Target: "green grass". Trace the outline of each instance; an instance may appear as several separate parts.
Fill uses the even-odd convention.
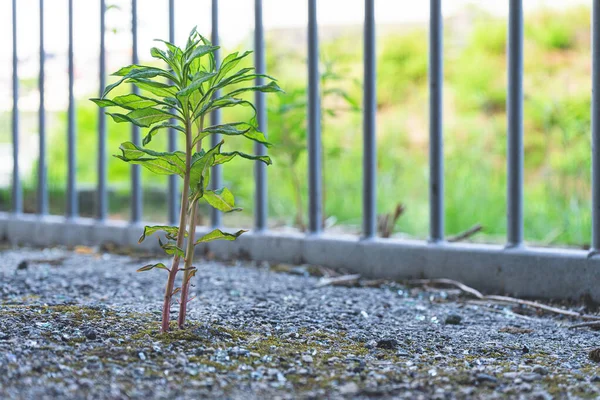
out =
[[[590,67],[589,8],[574,8],[559,12],[544,10],[526,17],[525,68],[525,232],[527,240],[538,243],[583,246],[590,241]],[[458,233],[477,223],[484,225],[484,233],[475,238],[482,241],[501,241],[505,233],[506,141],[506,22],[481,14],[467,36],[450,23],[446,23],[444,107],[446,234]],[[427,32],[424,25],[388,33],[378,45],[378,123],[377,205],[380,212],[390,212],[399,201],[407,207],[397,226],[398,232],[426,239],[428,227],[428,151]],[[323,136],[326,148],[340,147],[339,156],[331,155],[324,160],[326,175],[326,214],[357,232],[361,221],[362,165],[362,118],[360,113],[347,112],[326,120]],[[269,37],[267,66],[284,89],[306,86],[305,53],[291,43],[281,43],[275,33]],[[82,99],[78,103],[78,179],[81,185],[92,185],[96,182],[97,108]],[[356,31],[321,43],[325,55],[342,63],[348,77],[339,84],[355,98],[362,99],[362,89],[353,82],[362,80],[360,32]],[[295,211],[290,171],[282,161],[283,153],[274,151],[274,165],[268,168],[270,217],[282,223],[292,225]],[[238,197],[237,202],[247,211],[225,220],[232,225],[250,224],[254,193],[252,164],[241,160],[224,167],[224,182]],[[66,171],[64,146],[53,146],[49,155],[49,177],[54,188],[64,187]],[[130,166],[110,156],[108,167],[110,185],[127,197]],[[108,154],[116,154],[120,142],[130,139],[130,127],[108,121]],[[160,187],[166,185],[166,180],[144,174],[144,185]],[[279,115],[269,115],[269,132],[277,132],[283,122]],[[62,114],[62,125],[52,132],[52,142],[64,143],[64,118]],[[305,183],[307,177],[306,154],[298,162],[298,176]],[[151,142],[154,149],[167,148],[163,134]],[[225,121],[240,111],[229,108],[223,114]],[[162,206],[158,204],[152,215],[160,215]],[[247,142],[245,150],[251,152],[252,144]],[[303,188],[305,205],[307,187]]]

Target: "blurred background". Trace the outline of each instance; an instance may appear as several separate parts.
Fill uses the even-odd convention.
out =
[[[591,157],[590,136],[591,68],[590,37],[590,1],[526,1],[525,5],[525,236],[530,244],[588,247],[591,229],[590,194]],[[502,243],[505,234],[506,140],[506,1],[453,1],[444,2],[445,33],[444,50],[445,70],[444,109],[446,233],[451,236],[479,223],[484,229],[471,240]],[[394,213],[400,204],[403,211],[390,234],[401,237],[426,239],[428,230],[428,2],[403,2],[385,0],[377,1],[377,203],[379,214]],[[357,234],[360,229],[362,202],[362,32],[363,6],[360,0],[319,0],[320,28],[324,195],[325,230]],[[269,222],[273,228],[302,230],[307,221],[306,89],[307,85],[306,1],[299,0],[263,0],[266,35],[267,73],[276,77],[286,94],[268,96],[268,135],[274,146],[271,152],[275,164],[268,168]],[[99,2],[75,2],[75,75],[77,154],[77,183],[81,216],[93,216],[96,180],[98,108],[87,99],[98,96]],[[61,215],[65,212],[68,80],[67,69],[67,1],[45,1],[46,92],[50,213]],[[18,28],[21,140],[20,166],[23,176],[25,212],[35,212],[38,126],[39,17],[37,0],[18,1]],[[0,212],[11,209],[10,187],[12,168],[11,122],[12,103],[11,82],[11,4],[7,1],[0,3],[0,172]],[[110,219],[129,219],[130,166],[115,158],[120,143],[131,138],[130,126],[108,122],[108,166]],[[106,21],[107,71],[112,72],[131,61],[131,1],[107,0]],[[252,48],[253,0],[221,1],[220,16],[222,54]],[[232,190],[244,212],[225,216],[225,226],[251,227],[254,187],[250,162],[241,160],[224,166],[224,183]],[[148,54],[155,38],[168,39],[168,5],[166,0],[138,1],[140,63],[157,63]],[[193,25],[205,36],[210,36],[210,1],[176,0],[176,44],[182,45]],[[166,180],[143,171],[144,220],[166,221]],[[226,109],[223,120],[243,118],[242,110]],[[149,147],[166,150],[166,135],[156,137]],[[252,144],[228,139],[226,145],[251,151]],[[209,222],[208,209],[204,221]]]

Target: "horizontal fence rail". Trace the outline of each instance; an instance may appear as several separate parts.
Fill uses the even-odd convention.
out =
[[[592,94],[591,119],[592,193],[592,243],[590,251],[529,247],[524,245],[523,188],[524,161],[523,132],[524,18],[522,0],[509,0],[507,56],[507,160],[506,213],[507,233],[505,246],[477,244],[449,243],[444,240],[443,33],[442,0],[430,0],[429,43],[429,241],[415,241],[377,238],[376,189],[377,172],[376,113],[376,0],[364,0],[364,58],[362,200],[362,233],[360,237],[323,234],[321,108],[319,62],[318,9],[316,0],[307,0],[308,82],[307,123],[309,222],[307,234],[285,234],[268,229],[267,171],[264,164],[257,162],[254,169],[255,181],[254,230],[233,242],[214,242],[198,245],[198,252],[211,251],[222,259],[239,257],[278,262],[308,263],[345,269],[375,278],[452,278],[490,292],[506,292],[520,296],[548,298],[579,298],[584,294],[600,302],[600,287],[597,283],[600,268],[600,152],[600,0],[593,0],[592,23]],[[12,191],[12,212],[0,213],[0,238],[15,244],[39,245],[98,245],[109,242],[136,246],[142,220],[142,185],[139,165],[131,167],[131,214],[129,222],[107,220],[106,118],[102,110],[99,115],[97,135],[98,151],[97,209],[94,219],[78,217],[75,145],[77,141],[73,60],[73,0],[68,0],[68,94],[69,98],[67,132],[67,201],[65,217],[48,215],[44,87],[45,79],[44,20],[44,0],[39,0],[39,148],[37,178],[37,207],[35,215],[23,214],[23,198],[19,162],[19,95],[17,45],[17,29],[18,1],[12,0],[12,91],[13,101],[12,124],[13,156]],[[254,62],[258,74],[266,74],[265,47],[262,0],[254,0]],[[99,82],[101,92],[106,84],[105,0],[99,0],[100,14]],[[168,220],[173,223],[177,218],[179,189],[175,177],[169,177],[167,198]],[[138,63],[138,1],[131,0],[132,63]],[[257,121],[260,129],[267,133],[267,111],[264,93],[257,92],[255,97]],[[211,0],[211,37],[214,44],[219,44],[219,0]],[[168,6],[169,40],[173,43],[175,36],[175,0],[164,0]],[[218,189],[222,182],[222,168],[214,167],[211,186]],[[173,129],[168,133],[168,149],[174,151],[177,139]],[[211,217],[211,226],[218,227],[222,222],[220,213],[216,210]],[[131,136],[134,143],[140,143],[140,129],[133,126]],[[158,244],[146,240],[142,249],[158,250]],[[222,117],[218,111],[211,115],[212,124],[219,124]],[[256,154],[266,154],[266,147],[258,142],[255,147]],[[213,136],[211,144],[216,144],[220,138]],[[263,84],[260,75],[255,84]]]

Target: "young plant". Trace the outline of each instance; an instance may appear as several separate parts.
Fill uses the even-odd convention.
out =
[[[265,136],[257,127],[255,106],[239,96],[249,92],[281,92],[273,77],[254,73],[254,68],[236,68],[242,59],[252,52],[233,53],[224,58],[220,65],[216,65],[214,53],[220,47],[214,46],[193,28],[184,49],[164,41],[167,51],[152,47],[151,56],[167,63],[167,69],[140,65],[129,65],[114,73],[119,79],[105,88],[101,98],[91,100],[101,107],[121,107],[125,112],[107,112],[116,123],[127,122],[148,129],[142,143],[146,147],[157,133],[172,128],[185,137],[185,151],[159,152],[128,142],[122,143],[120,147],[122,154],[115,157],[132,164],[138,164],[159,175],[179,175],[183,180],[179,226],[146,226],[139,242],[156,232],[165,232],[166,242],[159,239],[159,244],[166,254],[173,256],[170,268],[162,263],[146,265],[137,271],[160,269],[168,272],[162,315],[162,332],[168,331],[170,323],[169,315],[173,295],[180,292],[178,327],[183,328],[185,323],[190,281],[197,271],[193,264],[194,249],[197,244],[217,240],[234,240],[246,231],[229,233],[216,229],[199,238],[195,239],[195,226],[198,202],[203,201],[223,212],[237,211],[233,195],[227,187],[215,190],[208,189],[211,167],[228,162],[237,157],[271,164],[270,157],[250,155],[238,151],[222,152],[223,140],[213,147],[206,150],[202,146],[203,140],[211,135],[241,136],[268,146]],[[214,110],[235,106],[249,107],[255,115],[247,122],[237,122],[208,126],[208,116]],[[134,93],[117,96],[111,99],[106,98],[112,89],[124,83],[131,83],[141,90],[142,96]],[[184,273],[181,287],[175,288],[175,278],[180,270]],[[256,86],[251,84],[257,77],[265,79],[268,83]],[[183,268],[179,268],[181,257],[185,260]],[[222,93],[217,97],[217,90]]]

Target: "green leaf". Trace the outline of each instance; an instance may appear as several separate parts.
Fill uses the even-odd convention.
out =
[[[231,85],[238,84],[245,81],[254,80],[257,78],[266,78],[272,81],[276,81],[276,79],[268,75],[264,74],[247,74],[240,76],[236,76],[237,74],[231,77],[224,80],[218,85],[216,85],[220,88]]]
[[[176,93],[179,96],[188,96],[195,91],[200,89],[201,85],[213,77],[215,73],[200,72],[188,86]]]
[[[220,153],[215,156],[213,165],[222,164],[228,162],[237,156],[248,159],[253,160],[260,161],[268,165],[273,164],[269,156],[250,155],[237,151],[232,152]]]
[[[152,57],[163,60],[163,61],[167,63],[176,74],[181,75],[181,71],[178,66],[176,60],[171,57],[170,57],[162,50],[155,47],[153,47],[150,51]]]
[[[233,194],[226,188],[215,190],[205,190],[203,194],[203,199],[207,201],[211,206],[223,212],[241,211],[241,208],[235,208],[235,202]]]
[[[157,101],[153,99],[135,94],[128,94],[115,97],[112,101],[119,106],[130,110],[134,110],[144,108],[155,106],[161,104]]]
[[[149,107],[135,110],[127,114],[129,118],[130,118],[139,122],[140,126],[149,127],[159,122],[176,117],[172,114],[166,111],[159,109]]]
[[[184,55],[198,43],[200,42],[195,39],[198,37],[197,26],[195,26],[190,32],[188,36],[188,39],[186,44],[186,48],[184,54]]]
[[[208,184],[210,171],[210,167],[214,165],[215,157],[220,153],[220,149],[224,142],[225,141],[220,141],[219,143],[205,153],[197,153],[193,156],[192,163],[190,170],[190,187],[192,196],[198,193],[202,193]]]
[[[177,117],[172,114],[163,110],[162,110],[150,107],[132,111],[127,114],[113,113],[106,113],[111,116],[115,122],[130,122],[140,127],[149,127],[158,122]]]
[[[242,88],[232,91],[225,96],[231,96],[231,97],[247,92],[283,92],[283,90],[278,86],[276,82],[272,81],[268,83],[269,84]]]
[[[248,230],[240,230],[233,234],[224,232],[219,229],[216,229],[198,239],[195,243],[195,245],[202,243],[209,242],[215,240],[225,240],[232,241],[236,239]]]
[[[218,134],[228,136],[237,136],[242,135],[247,138],[263,144],[268,147],[272,145],[267,140],[263,133],[256,129],[253,125],[243,122],[218,125],[211,126],[206,128],[198,135],[193,144],[211,134]],[[243,127],[243,129],[238,129],[238,127]]]
[[[215,77],[215,82],[219,82],[227,76],[227,74],[237,66],[241,60],[252,53],[252,51],[246,51],[241,55],[237,52],[232,53],[223,59],[216,78]]]
[[[162,97],[174,97],[177,91],[177,87],[173,85],[166,84],[161,82],[153,81],[149,79],[141,78],[133,78],[128,80],[139,88],[139,89],[147,91],[157,96]]]
[[[137,270],[137,272],[142,272],[151,270],[155,268],[162,269],[169,271],[171,270],[162,263],[157,263],[155,264],[149,264],[142,267]]]
[[[192,268],[188,274],[187,279],[184,284],[185,285],[187,285],[191,279],[191,278],[195,276],[197,272],[197,270],[196,268]]]
[[[209,53],[213,53],[220,48],[219,46],[203,45],[195,48],[194,49],[189,56],[185,59],[185,64],[189,65],[190,63],[196,59],[201,57]]]
[[[222,97],[212,100],[206,104],[199,110],[195,113],[194,118],[196,119],[202,115],[206,115],[211,112],[215,110],[240,105],[244,107],[248,107],[252,108],[254,114],[253,119],[256,114],[256,109],[253,104],[249,101],[232,97]]]
[[[160,246],[166,254],[171,255],[176,255],[181,257],[185,257],[185,255],[184,251],[175,244],[171,242],[163,243],[159,238],[159,244]]]
[[[169,79],[174,79],[177,83],[177,79],[170,73],[159,68],[141,66],[133,66],[125,67],[130,69],[122,78],[114,83],[107,86],[104,91],[101,97],[105,98],[110,91],[124,82],[135,78],[142,79],[152,78],[158,76],[163,76]],[[116,72],[120,74],[126,72],[121,69]]]
[[[105,108],[103,107],[119,106],[111,100],[107,99],[95,98],[91,98],[90,100],[100,107]]]
[[[131,142],[123,142],[120,147],[122,154],[114,156],[126,162],[141,165],[153,172],[163,175],[168,175],[177,174],[183,177],[185,170],[185,153],[180,151],[176,152],[157,152],[140,147]]]
[[[185,133],[185,129],[181,126],[170,122],[163,122],[163,123],[156,125],[153,126],[143,140],[142,143],[144,146],[151,142],[152,139],[155,134],[161,129],[170,128],[175,129],[181,132]]]
[[[166,233],[168,238],[174,240],[177,236],[179,232],[178,227],[161,225],[156,225],[154,226],[145,226],[143,233],[139,239],[138,243],[142,243],[146,237],[151,235],[158,231],[162,231]],[[187,237],[187,232],[185,232],[185,237]]]
[[[175,45],[167,41],[160,39],[153,39],[156,41],[161,42],[167,46],[168,50],[168,58],[171,60],[182,61],[183,51]]]
[[[128,66],[127,66],[120,69],[116,72],[110,75],[114,76],[131,77],[139,76],[137,77],[151,78],[157,76],[162,76],[168,79],[176,81],[176,77],[171,73],[160,68],[133,64]]]
[[[219,82],[214,87],[215,90],[220,89],[228,85],[232,84],[238,79],[242,79],[247,73],[255,70],[254,66],[248,68],[244,68],[238,71],[234,74],[224,79],[223,79]]]

